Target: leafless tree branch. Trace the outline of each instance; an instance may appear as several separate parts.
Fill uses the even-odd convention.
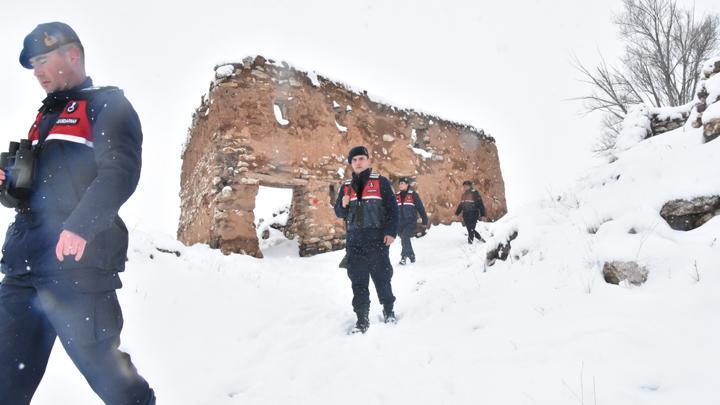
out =
[[[699,16],[694,7],[686,9],[679,7],[676,0],[623,0],[623,9],[612,21],[619,27],[620,38],[626,46],[617,66],[609,66],[601,54],[601,62],[594,68],[587,67],[575,56],[572,63],[582,77],[581,81],[588,84],[591,90],[588,95],[574,98],[583,102],[587,113],[601,111],[608,117],[603,122],[606,132],[617,135],[619,121],[626,115],[631,104],[643,103],[653,106],[675,106],[687,104],[694,98],[702,62],[720,50],[720,16],[716,13]]]

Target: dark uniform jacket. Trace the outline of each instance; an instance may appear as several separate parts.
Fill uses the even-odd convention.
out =
[[[424,225],[427,225],[428,219],[424,206],[420,197],[414,190],[408,189],[409,190],[397,192],[396,197],[400,214],[399,213],[401,223],[416,223],[418,215],[420,216]]]
[[[368,246],[383,245],[384,236],[396,237],[398,226],[398,205],[390,181],[369,169],[359,175],[353,173],[353,178],[345,181],[341,188],[334,208],[337,216],[346,220],[347,230],[346,242],[347,246]],[[342,200],[345,195],[351,196],[348,207],[342,208]]]
[[[480,217],[486,215],[485,207],[478,191],[473,188],[468,191],[463,192],[460,203],[457,208],[455,214],[459,216],[461,212],[465,215],[476,216]]]
[[[134,192],[140,177],[142,133],[139,118],[122,91],[116,88],[94,88],[89,78],[81,85],[70,90],[48,94],[28,135],[36,150],[36,164],[31,197],[23,203],[8,230],[2,250],[1,271],[6,274],[50,274],[59,270],[82,269],[94,269],[115,272],[124,270],[128,243],[128,231],[118,214],[120,207]],[[55,256],[55,247],[62,230],[68,230],[84,238],[88,242],[83,257],[78,263],[71,255],[60,263]]]

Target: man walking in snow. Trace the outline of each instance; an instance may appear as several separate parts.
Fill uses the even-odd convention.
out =
[[[398,227],[398,206],[390,181],[386,178],[372,171],[369,153],[366,147],[358,146],[351,149],[347,159],[352,168],[352,178],[345,181],[340,190],[335,207],[336,215],[347,222],[346,246],[348,275],[351,281],[353,296],[352,305],[358,319],[352,333],[365,333],[369,327],[369,310],[370,304],[369,281],[372,278],[380,302],[383,306],[384,319],[386,323],[395,323],[394,305],[395,299],[392,292],[391,283],[393,270],[389,257],[389,246],[394,242]]]
[[[472,181],[467,180],[463,182],[463,188],[464,190],[459,204],[455,213],[456,216],[462,213],[463,217],[463,221],[468,233],[468,243],[472,244],[475,237],[482,242],[484,241],[480,234],[476,230],[477,220],[486,215],[485,207],[478,191],[474,189]]]
[[[419,194],[409,187],[409,179],[405,177],[401,177],[398,182],[399,191],[396,195],[399,211],[399,235],[401,239],[402,247],[400,265],[405,265],[408,258],[410,259],[411,263],[415,263],[416,257],[412,246],[411,239],[415,235],[418,213],[422,221],[423,225],[427,226],[428,222],[428,218]]]
[[[118,349],[123,321],[116,291],[122,285],[117,273],[124,270],[128,244],[128,232],[117,211],[135,190],[140,174],[142,133],[138,116],[121,90],[113,87],[96,88],[85,72],[83,47],[76,33],[66,24],[54,22],[39,25],[25,38],[20,60],[23,67],[31,69],[47,95],[24,144],[31,144],[35,162],[30,194],[18,199],[7,198],[12,192],[13,179],[0,169],[0,183],[4,183],[3,204],[14,206],[17,214],[6,235],[0,269],[5,276],[0,285],[0,404],[17,405],[29,404],[43,376],[52,348],[57,336],[72,361],[104,403],[115,405],[155,405],[154,392],[138,373],[128,355]]]

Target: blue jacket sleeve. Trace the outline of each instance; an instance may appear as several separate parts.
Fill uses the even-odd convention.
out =
[[[422,201],[419,195],[420,194],[415,193],[415,202],[416,208],[421,218],[423,224],[426,225],[428,224],[428,218]]]
[[[456,216],[461,214],[462,212],[463,207],[462,206],[462,200],[458,205],[456,210],[455,213]]]
[[[130,102],[125,98],[120,90],[96,96],[89,104],[93,113],[89,115],[93,121],[92,127],[94,155],[98,174],[88,187],[75,208],[63,225],[65,229],[77,234],[89,242],[99,233],[110,228],[118,215],[118,211],[136,189],[139,180],[141,169],[142,133],[140,121]]]
[[[399,210],[396,197],[389,180],[381,176],[380,187],[381,185],[381,194],[385,211],[384,234],[394,238],[397,236],[397,232],[399,225]]]
[[[340,188],[336,202],[334,208],[336,216],[339,218],[345,219],[347,217],[347,213],[348,209],[343,207],[342,204],[342,200],[344,196],[345,186],[344,182]]]

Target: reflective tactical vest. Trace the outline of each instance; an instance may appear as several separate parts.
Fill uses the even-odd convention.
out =
[[[377,173],[371,173],[364,187],[360,199],[351,185],[352,180],[346,180],[344,184],[344,195],[350,196],[350,202],[348,206],[348,214],[346,218],[349,232],[359,229],[382,229],[385,216],[385,210],[381,193],[380,184],[380,175]]]
[[[399,207],[400,213],[400,219],[411,219],[416,220],[417,216],[417,213],[415,205],[415,195],[413,190],[407,190],[404,200],[402,199],[401,192],[396,193],[396,199]]]

